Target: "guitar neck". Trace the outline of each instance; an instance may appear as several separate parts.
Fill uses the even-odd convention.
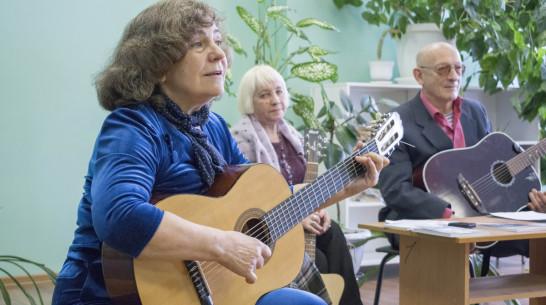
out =
[[[306,171],[305,176],[304,183],[310,183],[316,179],[318,175],[318,163],[316,162],[308,162],[310,161],[306,162]]]
[[[353,153],[343,161],[337,164],[315,180],[265,214],[261,219],[266,222],[270,231],[271,243],[273,243],[298,224],[308,215],[342,189],[354,179],[365,172],[365,167],[354,160],[355,156],[364,154],[370,152],[378,152],[375,141],[372,141]]]
[[[514,176],[520,172],[527,167],[533,164],[537,160],[546,154],[546,138],[534,145],[528,149],[506,162],[506,166],[507,166],[512,176]]]
[[[306,253],[307,253],[312,261],[315,262],[316,254],[315,256],[316,248],[316,236],[315,234],[304,231],[305,249]],[[317,178],[318,174],[318,162],[306,162],[306,166],[305,183],[311,183]],[[307,159],[309,161],[309,154]]]

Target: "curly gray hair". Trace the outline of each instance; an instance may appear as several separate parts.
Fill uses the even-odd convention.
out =
[[[164,102],[159,89],[159,82],[173,64],[183,59],[188,50],[188,44],[200,28],[217,25],[222,33],[222,38],[225,42],[226,38],[225,31],[221,26],[223,20],[217,10],[202,2],[191,0],[164,0],[156,3],[145,9],[128,24],[119,42],[109,63],[104,70],[97,75],[94,83],[96,87],[99,103],[105,109],[111,111],[121,106],[149,100],[154,107],[162,107]],[[231,62],[231,50],[227,43],[222,43],[228,62],[228,66]]]

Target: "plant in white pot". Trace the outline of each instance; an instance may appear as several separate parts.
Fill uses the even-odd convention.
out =
[[[398,30],[392,29],[388,29],[382,33],[378,43],[377,52],[377,60],[369,62],[370,71],[370,75],[372,82],[377,83],[392,83],[391,79],[393,75],[394,61],[382,61],[382,49],[384,40],[387,34],[396,32]]]
[[[392,38],[397,39],[396,50],[398,67],[400,74],[400,78],[395,79],[399,83],[410,84],[416,84],[412,72],[415,65],[415,59],[418,51],[424,46],[430,43],[440,41],[448,41],[445,37],[454,37],[453,28],[449,25],[456,21],[449,16],[448,9],[455,5],[455,0],[440,1],[430,0],[370,0],[365,4],[365,9],[362,13],[362,18],[370,24],[378,26],[382,25],[386,25],[389,29],[387,33],[390,33]],[[359,7],[363,4],[361,0],[333,0],[336,5],[340,8],[348,4]]]

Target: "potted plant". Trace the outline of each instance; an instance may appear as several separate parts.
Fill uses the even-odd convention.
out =
[[[21,270],[28,278],[31,282],[38,297],[39,304],[45,304],[39,289],[37,282],[25,266],[28,265],[37,267],[46,272],[54,286],[56,283],[56,273],[42,264],[30,260],[15,256],[0,255],[0,272],[7,276],[21,291],[26,297],[30,304],[37,304],[35,299],[25,287],[23,283],[15,277],[9,269],[14,268]],[[0,279],[0,290],[2,294],[4,302],[8,305],[12,303],[7,283]]]
[[[382,61],[382,49],[384,40],[387,34],[391,34],[396,32],[398,30],[392,29],[386,29],[382,34],[379,40],[377,50],[377,61],[369,61],[370,71],[370,77],[372,82],[381,83],[392,83],[391,81],[393,73],[394,61]]]
[[[448,41],[445,37],[452,38],[454,30],[450,25],[454,22],[454,18],[450,16],[447,9],[455,4],[456,1],[450,0],[444,1],[422,0],[371,0],[366,3],[365,9],[360,16],[370,24],[389,27],[386,31],[393,38],[397,40],[396,48],[398,69],[400,73],[399,83],[416,84],[412,71],[415,65],[415,58],[419,50],[427,44],[437,41]],[[341,8],[345,5],[352,5],[356,7],[362,6],[362,1],[356,0],[333,0],[337,7]]]
[[[546,119],[545,107],[546,103],[546,66],[545,62],[546,48],[546,0],[505,1],[491,0],[469,1],[463,5],[452,7],[449,13],[457,18],[457,22],[452,27],[459,33],[465,33],[456,36],[458,50],[468,53],[472,60],[479,63],[479,69],[475,74],[479,74],[479,86],[487,92],[494,93],[514,85],[519,87],[519,93],[513,96],[511,101],[519,116],[529,121],[533,120],[539,115]],[[473,75],[467,80],[467,85]]]
[[[519,86],[519,94],[513,96],[511,102],[521,118],[531,121],[539,115],[546,119],[546,66],[545,62],[546,48],[546,0],[524,0],[520,1],[508,0],[457,1],[409,0],[371,0],[366,3],[362,18],[371,24],[395,30],[390,34],[394,38],[400,38],[412,28],[421,23],[432,23],[439,27],[445,39],[454,40],[459,51],[468,56],[475,62],[479,63],[478,71],[468,76],[465,87],[469,84],[473,76],[479,75],[479,86],[489,93],[494,93],[514,85]],[[362,6],[362,0],[333,0],[339,9],[345,5]],[[401,78],[404,78],[402,70],[406,69],[398,56],[398,65],[401,72]],[[400,47],[401,41],[397,45],[397,54],[401,53]],[[420,41],[416,37],[406,41]],[[404,54],[414,54],[405,50]]]

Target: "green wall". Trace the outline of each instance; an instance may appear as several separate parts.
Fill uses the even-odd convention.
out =
[[[76,212],[89,159],[95,138],[103,120],[107,113],[98,106],[91,79],[105,64],[128,21],[155,0],[95,0],[91,1],[71,0],[5,0],[0,2],[0,115],[0,254],[17,255],[44,263],[56,271],[60,269],[76,227]],[[381,32],[378,28],[369,26],[359,17],[359,9],[345,8],[340,12],[330,0],[287,0],[286,4],[297,10],[290,15],[296,20],[315,16],[339,27],[340,34],[308,29],[312,41],[326,49],[340,52],[335,55],[329,55],[328,59],[339,66],[339,81],[369,81],[368,60],[374,59],[376,42]],[[254,41],[252,34],[237,16],[234,1],[220,0],[209,0],[210,3],[226,14],[229,31],[237,36],[249,51]],[[239,117],[234,98],[224,98],[212,107],[234,125]],[[248,58],[235,56],[233,66],[234,79],[238,80],[252,64],[254,57],[250,52]],[[388,39],[385,45],[384,60],[395,60],[394,43]],[[292,80],[289,85],[303,92],[309,92],[308,83]],[[251,11],[256,11],[256,0],[236,1]],[[295,48],[304,44],[293,41],[289,48]]]

